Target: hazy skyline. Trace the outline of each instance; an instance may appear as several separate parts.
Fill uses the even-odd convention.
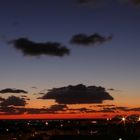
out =
[[[18,114],[32,114],[31,111],[36,111],[38,115],[40,110],[30,110],[34,108],[43,109],[42,112],[51,114],[51,111],[56,109],[56,106],[59,114],[71,112],[83,113],[84,118],[88,114],[100,116],[100,111],[104,114],[111,114],[118,111],[126,113],[126,112],[137,111],[134,113],[139,113],[140,109],[140,89],[139,85],[140,81],[140,46],[140,39],[139,41],[140,33],[139,27],[140,23],[140,2],[137,0],[81,0],[48,0],[37,1],[16,0],[10,1],[6,0],[1,2],[0,9],[0,17],[1,21],[0,26],[0,62],[1,66],[0,71],[0,92],[8,88],[8,92],[4,93],[0,93],[0,109],[2,114],[8,110],[14,104],[9,102],[20,99],[21,108]],[[58,102],[47,99],[37,99],[48,92],[49,89],[67,87],[70,85],[74,86],[81,84],[88,86],[102,87],[114,100],[102,100],[103,102],[96,103],[99,105],[114,105],[109,107],[97,107],[94,102],[92,105],[85,101],[86,104],[80,103],[78,98],[76,102],[80,105]],[[17,114],[14,111],[10,114]],[[107,112],[107,108],[111,109]],[[33,49],[37,47],[40,49]],[[115,106],[117,109],[113,110]]]

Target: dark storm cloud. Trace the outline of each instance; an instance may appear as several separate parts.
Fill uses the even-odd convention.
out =
[[[12,43],[16,49],[21,51],[24,55],[34,56],[47,55],[53,56],[57,56],[61,57],[65,55],[69,55],[70,54],[70,50],[64,46],[60,43],[54,42],[38,43],[28,40],[30,39],[24,38],[21,38],[14,40],[9,43]]]
[[[18,89],[7,88],[5,89],[0,90],[0,93],[4,94],[7,93],[22,93],[27,94],[28,92],[24,90]]]
[[[88,104],[97,103],[101,103],[105,100],[113,100],[113,97],[107,92],[106,92],[105,88],[101,87],[93,86],[86,86],[82,84],[81,84],[73,86],[71,85],[70,85],[66,87],[54,88],[48,91],[48,93],[47,93],[38,99],[54,99],[57,103],[62,104]]]
[[[0,105],[1,107],[5,107],[8,106],[6,107],[11,106],[25,106],[26,104],[26,102],[24,98],[22,98],[14,96],[11,96],[1,102]]]
[[[87,46],[92,45],[105,43],[106,42],[112,40],[112,36],[111,35],[107,37],[105,37],[97,33],[90,35],[88,35],[80,33],[81,34],[78,34],[74,35],[70,41],[72,44],[82,45]]]

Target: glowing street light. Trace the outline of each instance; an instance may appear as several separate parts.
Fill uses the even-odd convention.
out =
[[[122,121],[124,121],[125,123],[126,119],[125,117],[124,117],[122,117]]]
[[[49,123],[47,122],[44,124],[48,126]]]
[[[106,118],[107,121],[111,121],[113,119],[111,118]]]

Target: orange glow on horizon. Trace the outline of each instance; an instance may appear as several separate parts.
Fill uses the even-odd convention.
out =
[[[82,119],[86,118],[84,119],[88,118],[86,119],[97,118],[107,118],[102,115],[96,114],[23,114],[21,115],[0,115],[0,119],[80,119],[84,118]],[[108,116],[112,116],[110,113]]]
[[[130,112],[132,113],[105,113],[107,114],[103,113],[96,113],[96,114],[91,113],[85,114],[87,113],[75,114],[30,114],[14,115],[0,115],[0,119],[92,119],[99,118],[97,119],[106,118],[111,118],[115,116],[116,115],[124,115],[128,116],[132,114],[140,114],[140,113],[132,112],[134,113]]]

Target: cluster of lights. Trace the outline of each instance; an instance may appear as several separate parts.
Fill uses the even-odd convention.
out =
[[[129,121],[129,119],[128,119],[127,118],[123,116],[121,119],[122,122],[126,122],[128,120]],[[135,122],[140,122],[140,115],[138,118],[134,119]],[[111,121],[113,119],[109,118],[106,118],[107,121]],[[132,121],[133,121],[133,120],[132,119]]]
[[[126,119],[125,117],[124,117],[122,117],[122,121],[124,121],[125,123]],[[140,121],[140,117],[138,117],[137,121],[139,122]]]

